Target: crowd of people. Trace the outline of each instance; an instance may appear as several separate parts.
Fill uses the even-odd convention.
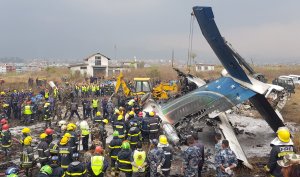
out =
[[[112,98],[108,98],[103,90],[104,85],[95,84],[80,84],[68,85],[64,87],[40,88],[36,94],[31,90],[8,90],[0,92],[1,112],[1,151],[8,160],[12,157],[12,144],[20,144],[21,150],[19,151],[20,165],[11,167],[6,170],[6,176],[17,177],[22,171],[26,176],[49,177],[59,177],[114,176],[139,177],[148,176],[152,177],[163,176],[170,176],[172,170],[179,171],[176,175],[182,175],[186,177],[200,177],[205,160],[204,146],[199,140],[198,133],[191,133],[186,140],[186,148],[181,150],[171,144],[161,130],[162,119],[154,111],[144,112],[140,106],[138,97],[127,98],[118,94]],[[271,143],[272,147],[270,159],[265,168],[267,173],[276,177],[290,177],[299,176],[300,166],[300,158],[295,152],[290,133],[286,127],[278,128],[277,137]],[[233,176],[238,163],[236,155],[229,147],[229,141],[222,138],[222,134],[216,133],[215,157],[214,161],[216,170],[215,174],[219,177]],[[19,133],[23,135],[18,139],[12,136],[9,125],[21,122],[25,127]],[[30,126],[43,121],[44,127],[42,131],[31,130]],[[174,167],[175,156],[180,157],[181,164]],[[34,174],[34,169],[38,169],[38,173]],[[107,138],[112,135],[112,140]],[[180,170],[174,169],[180,167]],[[36,132],[39,136],[35,136]]]

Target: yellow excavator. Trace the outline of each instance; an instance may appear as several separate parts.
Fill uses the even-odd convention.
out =
[[[124,80],[124,76],[121,72],[117,78],[117,80],[115,89],[115,93],[117,93],[119,90],[121,86],[125,96],[130,96],[143,95],[150,92],[152,95],[154,99],[165,99],[163,100],[169,99],[168,91],[173,93],[176,94],[178,90],[177,84],[175,84],[175,83],[171,85],[167,83],[161,83],[155,87],[152,88],[150,80],[150,78],[134,78],[134,80],[135,92],[131,91],[127,86],[125,81]]]

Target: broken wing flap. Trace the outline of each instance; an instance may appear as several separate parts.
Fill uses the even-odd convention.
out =
[[[225,139],[229,141],[230,148],[236,155],[238,160],[242,161],[243,165],[251,169],[253,169],[253,166],[249,163],[244,151],[239,143],[235,134],[230,123],[229,122],[228,118],[225,113],[222,113],[218,116],[220,120],[221,121],[217,123],[217,125],[219,129],[222,133]]]

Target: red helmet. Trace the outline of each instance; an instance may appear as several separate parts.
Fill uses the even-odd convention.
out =
[[[45,131],[46,134],[48,135],[52,135],[54,132],[51,128],[47,128]]]
[[[93,152],[97,153],[101,153],[99,154],[103,153],[103,148],[100,146],[96,146],[95,151]]]
[[[143,112],[139,112],[138,115],[139,117],[143,117]]]
[[[2,127],[2,130],[8,130],[9,129],[9,125],[8,124],[4,124]]]
[[[0,124],[1,122],[1,125],[7,124],[9,122],[5,119],[1,119]]]

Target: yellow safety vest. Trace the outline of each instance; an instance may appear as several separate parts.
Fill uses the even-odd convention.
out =
[[[58,91],[57,89],[54,89],[54,97],[57,97]]]
[[[90,132],[86,129],[82,129],[81,132],[82,130],[82,135],[85,136],[90,134]]]
[[[96,86],[96,90],[99,91],[100,90],[100,86]]]
[[[102,156],[95,156],[91,157],[91,168],[94,174],[97,176],[101,173],[102,173],[104,164],[104,157]]]
[[[145,151],[141,151],[135,150],[134,153],[133,158],[136,165],[137,166],[142,166],[146,159],[146,155]],[[133,165],[132,166],[133,173],[134,172],[145,172],[145,167],[144,167],[139,171],[138,168]]]
[[[49,98],[49,92],[45,92],[45,98]]]
[[[32,114],[31,107],[30,105],[26,105],[24,110],[24,114],[27,115],[31,115]]]
[[[92,92],[96,92],[96,87],[94,86],[92,86]]]
[[[93,98],[92,103],[93,108],[99,107],[98,106],[98,100],[94,100]]]

